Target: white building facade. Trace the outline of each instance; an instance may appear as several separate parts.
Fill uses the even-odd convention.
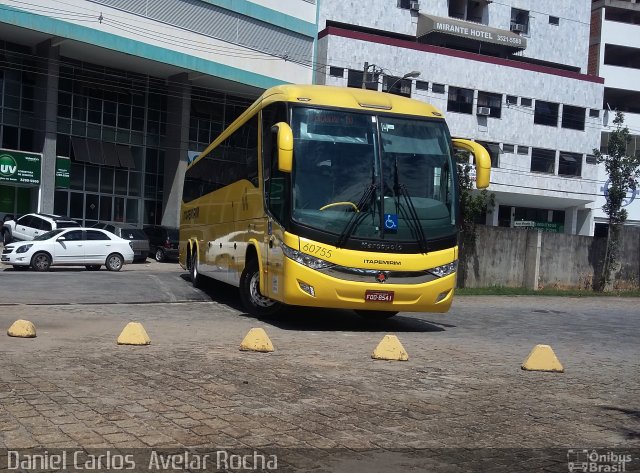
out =
[[[627,155],[640,155],[640,0],[594,0],[592,6],[591,33],[589,59],[589,72],[605,78],[604,99],[604,126],[601,143],[601,152],[606,155],[609,134],[613,129],[613,121],[616,109],[624,113],[625,125],[630,131],[631,139],[627,147]],[[602,234],[606,229],[607,215],[601,210],[604,204],[608,178],[602,167],[598,176],[600,188],[594,215],[596,224],[596,234]],[[624,206],[628,213],[627,224],[640,226],[640,189],[628,193]]]
[[[430,102],[444,112],[453,136],[470,138],[485,144],[492,156],[491,192],[495,194],[497,206],[487,217],[487,224],[506,226],[533,226],[547,230],[574,234],[593,235],[594,215],[600,184],[592,149],[599,148],[602,123],[603,78],[587,74],[591,0],[510,0],[503,2],[455,0],[414,1],[396,0],[369,0],[364,16],[362,6],[335,0],[323,0],[319,5],[318,63],[329,67],[317,69],[316,83],[380,89]],[[414,76],[419,72],[418,78],[402,79],[406,73]]]

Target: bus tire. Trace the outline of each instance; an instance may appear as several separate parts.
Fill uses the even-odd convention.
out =
[[[198,261],[197,248],[194,247],[193,251],[190,258],[191,259],[190,264],[190,279],[192,284],[194,288],[201,288],[202,284],[203,276],[200,274],[198,266]]]
[[[248,260],[240,279],[240,295],[242,303],[249,314],[258,317],[269,317],[275,315],[283,309],[282,304],[264,296],[260,293],[259,286],[260,277],[258,261],[254,258]]]
[[[399,313],[396,311],[385,311],[363,310],[354,310],[360,317],[370,320],[383,320],[388,319],[394,316]]]

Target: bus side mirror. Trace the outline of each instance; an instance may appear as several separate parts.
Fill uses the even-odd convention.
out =
[[[476,178],[476,188],[481,189],[489,187],[490,179],[491,159],[489,154],[483,146],[473,141],[462,139],[454,139],[452,140],[454,148],[466,151],[473,153],[475,158]]]
[[[272,132],[277,132],[277,139],[276,137],[278,154],[278,167],[281,172],[291,173],[293,165],[293,133],[289,125],[284,122],[279,122],[271,128]]]

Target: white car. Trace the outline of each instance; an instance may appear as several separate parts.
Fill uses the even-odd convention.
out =
[[[52,265],[84,265],[89,270],[99,270],[103,264],[111,271],[119,271],[125,263],[131,263],[135,255],[129,241],[103,230],[91,228],[70,228],[68,229],[56,229],[41,235],[30,241],[12,243],[4,247],[0,260],[4,264],[13,265],[16,270],[31,267],[37,271],[47,271]]]

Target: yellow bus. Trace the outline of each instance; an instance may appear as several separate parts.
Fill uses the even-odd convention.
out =
[[[486,149],[471,141],[451,138],[442,114],[434,107],[419,101],[370,90],[308,85],[284,85],[268,89],[188,166],[185,174],[181,212],[179,255],[181,267],[189,271],[193,285],[200,285],[203,275],[238,287],[243,305],[250,314],[259,316],[272,315],[286,305],[349,309],[369,318],[387,318],[401,311],[426,312],[446,312],[452,303],[458,258],[459,203],[454,148],[460,148],[475,155],[477,188],[485,188],[489,185],[490,159]]]

